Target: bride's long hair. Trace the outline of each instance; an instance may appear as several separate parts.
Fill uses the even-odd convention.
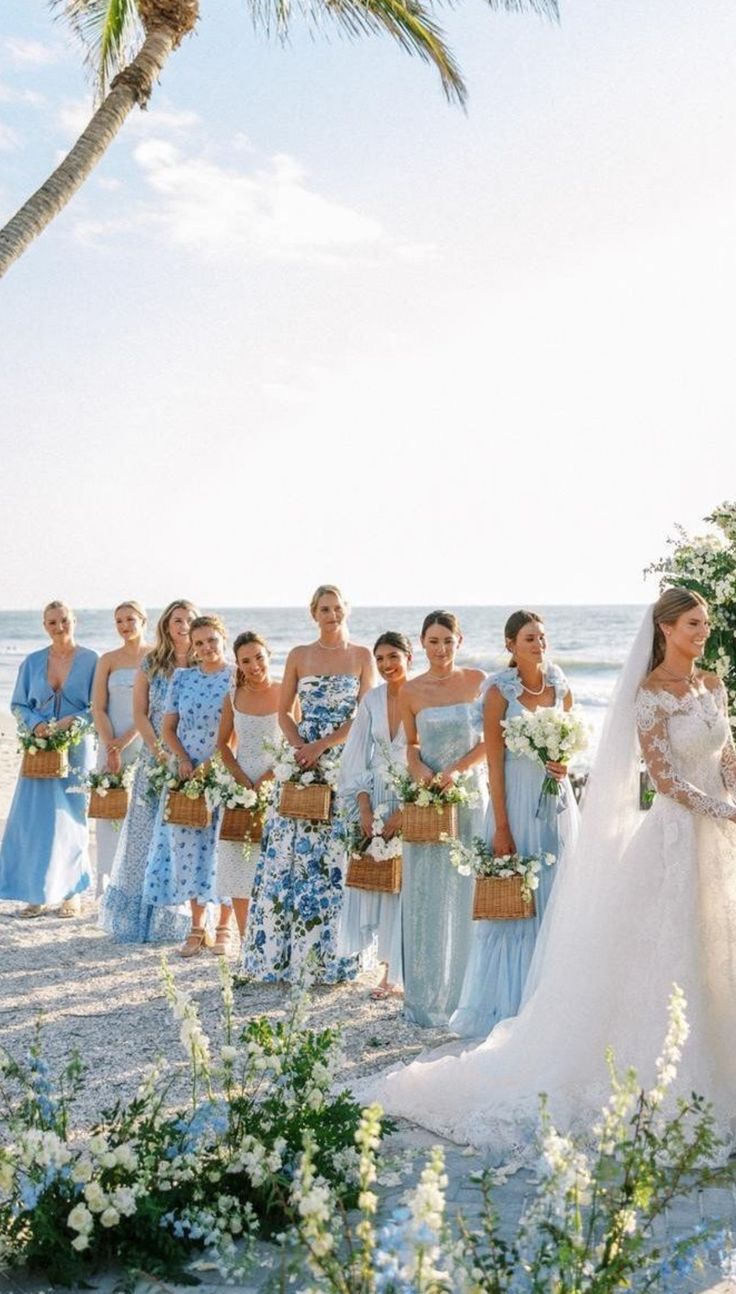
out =
[[[708,608],[705,599],[695,591],[681,587],[672,587],[663,592],[653,608],[654,633],[652,650],[651,669],[656,668],[664,659],[666,644],[665,636],[661,626],[673,624],[682,614],[698,606]]]

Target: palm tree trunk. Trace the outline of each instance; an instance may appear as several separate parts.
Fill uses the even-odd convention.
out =
[[[145,107],[154,85],[168,57],[181,38],[176,29],[157,25],[146,37],[138,55],[113,81],[109,92],[76,143],[61,164],[0,231],[0,278],[30,244],[63,209],[102,158],[133,108],[137,105]]]

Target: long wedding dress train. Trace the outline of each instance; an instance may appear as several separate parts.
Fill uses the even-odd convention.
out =
[[[641,689],[652,641],[651,610],[634,644],[609,713],[587,795],[578,845],[557,881],[538,942],[520,1015],[500,1023],[482,1044],[458,1054],[434,1054],[363,1083],[359,1096],[379,1101],[389,1114],[404,1116],[453,1140],[491,1149],[498,1155],[516,1154],[531,1142],[538,1122],[539,1093],[546,1092],[552,1117],[560,1129],[589,1130],[611,1090],[605,1052],[612,1046],[619,1069],[633,1065],[645,1086],[655,1079],[655,1062],[667,1025],[667,1005],[674,981],[685,992],[690,1033],[675,1086],[678,1093],[698,1092],[713,1101],[719,1126],[728,1134],[736,1114],[736,824],[732,821],[736,766],[723,686],[705,686],[683,698]],[[658,794],[649,813],[639,813],[637,731]]]

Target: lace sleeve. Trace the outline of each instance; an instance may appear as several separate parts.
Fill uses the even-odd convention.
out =
[[[729,722],[729,735],[724,745],[721,757],[721,768],[724,785],[732,795],[736,795],[736,750],[731,732],[728,708],[728,697],[723,683],[714,692],[716,704]]]
[[[668,711],[656,693],[641,688],[636,701],[636,720],[640,744],[650,777],[657,792],[676,801],[691,812],[713,818],[736,818],[736,810],[733,804],[709,796],[678,775],[673,761],[668,730]]]

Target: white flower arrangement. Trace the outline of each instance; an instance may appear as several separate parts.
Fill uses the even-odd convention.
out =
[[[276,761],[274,765],[274,779],[281,786],[288,782],[305,787],[316,784],[329,786],[333,791],[337,791],[340,756],[330,748],[323,754],[313,768],[305,771],[297,763],[295,748],[285,741],[280,745],[276,746],[264,740],[264,748],[274,754]]]
[[[271,802],[273,789],[271,781],[266,781],[257,789],[240,784],[217,756],[212,762],[212,780],[211,793],[212,801],[227,809],[243,808],[265,813]]]
[[[43,736],[37,735],[24,724],[19,725],[17,734],[20,747],[31,756],[46,750],[62,751],[78,744],[91,729],[91,723],[77,716],[73,720],[71,724],[62,729],[57,721],[51,720],[47,726],[47,733]]]
[[[388,805],[382,804],[374,808],[372,821],[371,836],[367,837],[361,832],[356,830],[352,853],[356,855],[366,855],[377,861],[386,861],[402,856],[402,841],[400,835],[396,834],[389,839],[384,836],[385,819],[384,815],[388,813]]]
[[[521,893],[524,901],[528,903],[539,886],[542,869],[554,865],[558,859],[554,853],[545,852],[529,856],[516,853],[497,856],[483,839],[476,837],[469,848],[459,840],[447,838],[451,863],[461,875],[477,877],[494,877],[506,879],[516,876],[521,877]]]
[[[471,805],[478,798],[478,793],[473,785],[469,773],[453,773],[451,782],[446,786],[440,786],[435,780],[429,783],[415,782],[407,772],[391,768],[390,773],[392,782],[402,803],[412,803],[420,807],[435,807],[439,813],[445,805]]]
[[[110,791],[122,789],[129,790],[132,784],[135,772],[135,760],[123,767],[119,773],[112,773],[105,771],[90,771],[82,780],[78,787],[69,788],[69,792],[85,793],[94,791],[101,798],[105,798]]]
[[[581,715],[574,709],[567,712],[551,707],[540,707],[534,711],[528,711],[501,721],[506,748],[514,755],[540,762],[545,765],[549,762],[568,764],[574,755],[584,750],[588,743],[588,729]],[[546,775],[542,785],[542,794],[557,795],[561,793],[560,783],[550,775]]]

